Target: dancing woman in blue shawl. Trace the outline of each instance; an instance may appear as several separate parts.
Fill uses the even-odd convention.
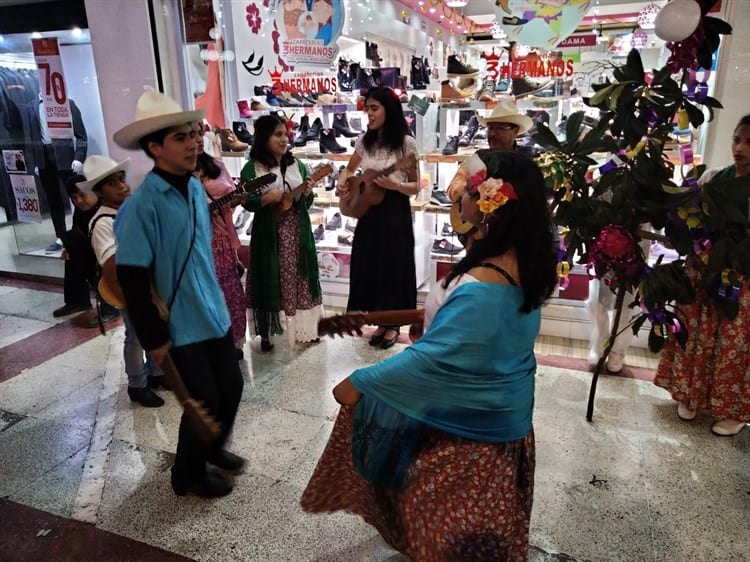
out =
[[[540,323],[540,306],[549,298],[556,281],[553,236],[541,172],[531,160],[517,153],[480,151],[467,162],[471,179],[461,200],[463,218],[477,227],[466,255],[426,300],[424,333],[411,347],[377,364],[356,371],[334,388],[334,396],[342,406],[327,446],[302,497],[302,507],[309,512],[351,511],[375,526],[389,544],[415,561],[472,560],[527,560],[528,534],[533,495],[534,447],[532,420],[536,365],[533,347]]]

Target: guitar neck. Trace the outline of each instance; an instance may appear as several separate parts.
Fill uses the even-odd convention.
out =
[[[217,199],[212,200],[209,204],[209,212],[213,212],[217,210],[223,206],[231,201],[235,195],[240,194],[245,192],[241,189],[238,189],[221,197]]]
[[[380,311],[369,312],[364,314],[364,319],[366,324],[384,326],[388,325],[401,326],[424,322],[424,309],[416,309],[414,310],[402,310]]]
[[[246,193],[251,193],[259,190],[265,186],[271,183],[276,179],[276,174],[270,173],[248,181],[242,181],[236,190],[210,202],[209,205],[209,213],[217,210],[231,201],[236,195]]]

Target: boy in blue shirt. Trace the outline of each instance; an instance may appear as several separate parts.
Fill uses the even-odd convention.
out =
[[[187,416],[182,417],[171,482],[174,492],[179,495],[190,493],[204,497],[219,497],[232,491],[232,482],[219,473],[207,470],[207,462],[226,471],[239,471],[245,460],[223,448],[233,425],[244,383],[235,352],[230,329],[230,317],[216,276],[211,248],[211,224],[203,187],[192,174],[196,166],[197,146],[191,123],[203,118],[203,111],[185,111],[173,100],[158,92],[147,91],[138,99],[135,121],[114,133],[114,141],[123,148],[134,150],[140,147],[154,162],[154,169],[148,173],[139,187],[120,207],[115,222],[117,276],[137,338],[158,364],[162,364],[167,354],[172,358],[192,398],[202,403],[221,425],[221,433],[212,443],[202,442]],[[168,320],[161,319],[150,293],[151,283],[170,311]]]

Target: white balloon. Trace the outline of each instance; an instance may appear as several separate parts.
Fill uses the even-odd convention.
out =
[[[694,0],[672,0],[660,10],[655,19],[655,31],[656,35],[665,41],[674,42],[678,42],[683,40],[692,35],[698,26],[701,20],[701,9],[699,4]]]

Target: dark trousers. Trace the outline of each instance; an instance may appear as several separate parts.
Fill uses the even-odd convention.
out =
[[[65,215],[66,208],[63,200],[60,179],[59,171],[56,164],[54,150],[52,145],[43,145],[44,151],[44,165],[39,167],[39,175],[41,184],[45,192],[56,236],[60,239],[66,230]]]
[[[90,283],[95,280],[96,264],[95,257],[87,235],[82,232],[77,228],[73,228],[60,236],[69,257],[64,266],[64,298],[65,304],[76,305],[90,304]]]
[[[199,480],[205,475],[207,459],[223,447],[231,431],[242,394],[244,384],[230,330],[223,338],[207,340],[193,344],[170,348],[170,354],[192,398],[202,403],[221,425],[221,433],[213,443],[207,443],[200,440],[184,413],[181,419],[175,462],[172,470],[174,475],[182,479]]]

